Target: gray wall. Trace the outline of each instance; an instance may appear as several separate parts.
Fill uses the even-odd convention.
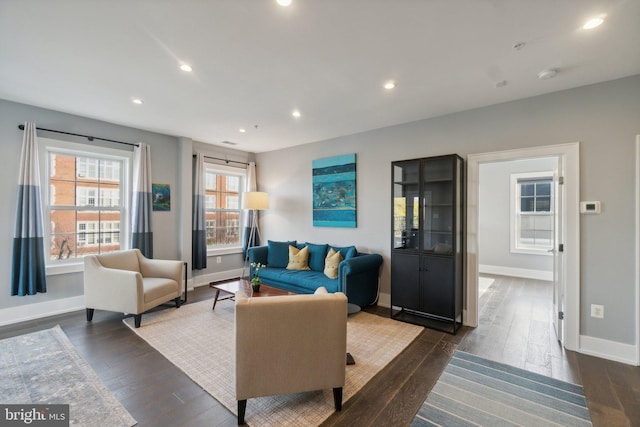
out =
[[[553,258],[546,254],[534,254],[512,253],[510,245],[511,233],[511,180],[511,175],[515,173],[540,172],[554,171],[556,159],[529,159],[523,160],[481,164],[479,170],[479,227],[478,231],[479,251],[479,264],[492,266],[552,272],[553,266]]]
[[[628,344],[635,344],[635,252],[634,223],[635,135],[640,134],[640,75],[613,81],[410,123],[257,155],[259,186],[270,193],[271,209],[262,216],[261,227],[264,237],[274,240],[294,239],[337,244],[355,244],[361,250],[381,253],[384,258],[380,292],[390,293],[389,274],[391,209],[390,161],[453,153],[463,155],[580,141],[581,200],[602,200],[604,208],[602,215],[581,217],[581,334]],[[357,152],[358,227],[353,229],[321,228],[311,226],[311,163],[313,159]],[[605,319],[591,319],[588,308],[593,303],[605,305]]]
[[[191,194],[184,195],[185,189],[191,189],[191,159],[182,163],[180,149],[183,139],[141,130],[12,102],[0,99],[0,147],[2,159],[0,197],[5,202],[0,204],[0,235],[6,244],[0,247],[0,269],[2,276],[0,283],[0,309],[49,301],[83,295],[82,272],[47,276],[47,293],[31,296],[10,296],[12,249],[16,210],[17,182],[23,132],[16,127],[26,121],[35,122],[38,127],[60,130],[128,142],[145,142],[151,145],[152,171],[152,182],[171,185],[172,204],[170,212],[153,212],[154,248],[154,258],[177,259],[191,260],[190,236],[191,224]],[[248,153],[189,141],[193,148],[189,148],[189,158],[192,150],[200,150],[211,156],[246,161],[250,157]],[[215,259],[208,259],[208,269],[194,274],[199,275],[226,270],[234,271],[242,267],[242,257],[238,255],[226,255],[221,264],[215,264]],[[40,131],[38,136],[75,142],[88,143],[87,139]],[[121,145],[95,142],[99,144],[117,148],[129,149]],[[188,242],[185,243],[184,229],[188,231]],[[188,223],[185,228],[180,221]]]
[[[112,124],[100,121],[16,103],[0,100],[0,148],[4,165],[0,170],[0,196],[4,203],[0,204],[0,235],[6,244],[0,247],[0,269],[3,280],[0,280],[0,308],[12,307],[82,295],[82,273],[74,273],[49,276],[47,280],[47,293],[24,297],[10,296],[10,287],[12,252],[12,244],[16,211],[17,183],[23,132],[16,127],[26,121],[35,122],[38,127],[53,129],[128,142],[144,142],[150,144],[152,155],[152,182],[169,184],[174,198],[178,174],[177,153],[177,139],[173,137]],[[158,258],[177,259],[177,212],[180,207],[173,205],[170,212],[155,212],[153,218],[153,229],[163,231],[154,233],[154,257]],[[75,142],[87,142],[86,138],[81,138],[52,133],[39,133],[44,137]],[[116,144],[110,144],[107,146],[128,149]]]

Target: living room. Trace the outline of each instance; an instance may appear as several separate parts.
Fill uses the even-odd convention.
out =
[[[559,64],[559,74],[552,80],[538,80],[533,68],[531,85],[539,86],[528,96],[500,95],[485,104],[428,117],[417,112],[405,121],[316,139],[314,128],[321,125],[304,110],[300,120],[290,125],[299,129],[306,119],[314,124],[305,128],[310,136],[299,139],[307,143],[269,150],[235,148],[218,142],[224,139],[239,140],[242,136],[217,136],[209,143],[186,132],[178,134],[106,119],[97,108],[87,115],[10,94],[9,87],[20,84],[18,77],[8,79],[10,63],[4,46],[0,97],[0,138],[3,157],[3,180],[0,230],[9,243],[13,237],[17,202],[15,193],[23,132],[17,126],[29,120],[39,127],[130,142],[143,141],[151,146],[153,183],[169,184],[172,192],[172,210],[153,214],[155,258],[191,261],[191,205],[192,155],[197,152],[217,158],[241,162],[256,161],[258,187],[269,194],[271,208],[260,213],[261,240],[297,240],[342,245],[356,244],[359,251],[382,254],[384,260],[380,274],[379,306],[390,306],[391,161],[456,153],[465,158],[471,155],[579,142],[579,200],[598,200],[603,204],[601,215],[579,215],[579,306],[577,346],[571,350],[637,366],[640,362],[640,317],[638,283],[637,137],[640,133],[640,67],[637,50],[629,52],[631,66],[613,78],[577,81],[571,86],[553,90],[572,69],[572,64]],[[350,153],[357,154],[358,223],[356,228],[312,227],[311,196],[311,165],[313,160]],[[47,292],[27,297],[10,296],[12,245],[6,244],[0,250],[5,279],[1,284],[5,297],[0,300],[0,321],[2,325],[83,309],[83,271],[51,268],[47,276]],[[243,256],[239,253],[210,255],[206,270],[189,272],[190,289],[235,276],[242,268]],[[55,89],[60,83],[45,79],[35,82],[21,82],[24,86],[33,84],[42,92]],[[39,137],[86,144],[86,139],[41,132]],[[132,117],[143,115],[138,108],[154,103],[150,98],[141,106],[123,104],[122,110]],[[590,316],[592,303],[606,307],[603,319]],[[639,10],[633,2],[616,2],[630,16]],[[637,27],[626,28],[625,38],[637,40]],[[168,111],[179,110],[181,101],[165,105]],[[607,62],[593,55],[590,59],[605,68]],[[96,88],[116,83],[112,82],[94,81]],[[349,121],[350,111],[342,111],[342,122]],[[610,17],[619,19],[618,11],[609,10]],[[101,102],[97,100],[87,103],[87,109]],[[495,88],[489,79],[492,92],[511,87]],[[337,109],[337,104],[327,104],[325,109]],[[509,49],[518,40],[506,40]],[[532,41],[519,54],[536,45]],[[616,51],[616,43],[603,50]],[[3,24],[10,14],[3,11]],[[11,11],[8,2],[1,8]],[[397,89],[402,90],[403,82],[399,80]],[[260,124],[256,133],[269,124]],[[205,113],[201,121],[212,119]],[[622,39],[614,42],[626,46]]]

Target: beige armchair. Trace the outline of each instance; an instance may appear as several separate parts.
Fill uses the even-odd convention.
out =
[[[342,408],[342,390],[345,383],[346,350],[347,297],[340,292],[330,294],[323,288],[319,288],[314,295],[289,295],[258,298],[248,298],[240,292],[236,294],[235,317],[235,360],[236,398],[238,402],[238,425],[244,424],[247,399],[258,397],[328,389],[332,388],[336,411]]]
[[[181,289],[183,262],[172,260],[157,260],[144,257],[139,249],[133,249],[97,255],[84,256],[84,293],[87,322],[92,320],[95,309],[135,314],[135,328],[139,327],[143,312],[174,299],[176,307],[180,306]]]

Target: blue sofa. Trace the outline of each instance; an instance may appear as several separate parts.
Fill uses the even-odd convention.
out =
[[[378,254],[358,253],[354,246],[342,247],[333,247],[327,244],[299,243],[292,241],[278,242],[269,240],[266,246],[253,247],[248,249],[250,264],[259,263],[267,266],[260,269],[260,278],[262,282],[268,285],[295,293],[302,294],[314,293],[318,287],[323,286],[330,292],[342,292],[347,295],[349,303],[363,307],[376,303],[378,296],[378,288],[379,270],[382,263],[382,257]],[[309,264],[310,270],[291,270],[285,269],[288,263],[289,245],[302,249],[306,245],[309,249]],[[340,252],[343,259],[338,266],[338,279],[332,279],[324,275],[324,262],[330,248]],[[255,269],[251,266],[250,273],[253,278]]]

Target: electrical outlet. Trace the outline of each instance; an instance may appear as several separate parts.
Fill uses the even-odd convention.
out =
[[[216,259],[216,263],[219,264],[223,261],[222,260],[221,256],[217,256]]]
[[[604,306],[602,305],[591,304],[591,317],[603,319],[601,318],[604,318]]]

